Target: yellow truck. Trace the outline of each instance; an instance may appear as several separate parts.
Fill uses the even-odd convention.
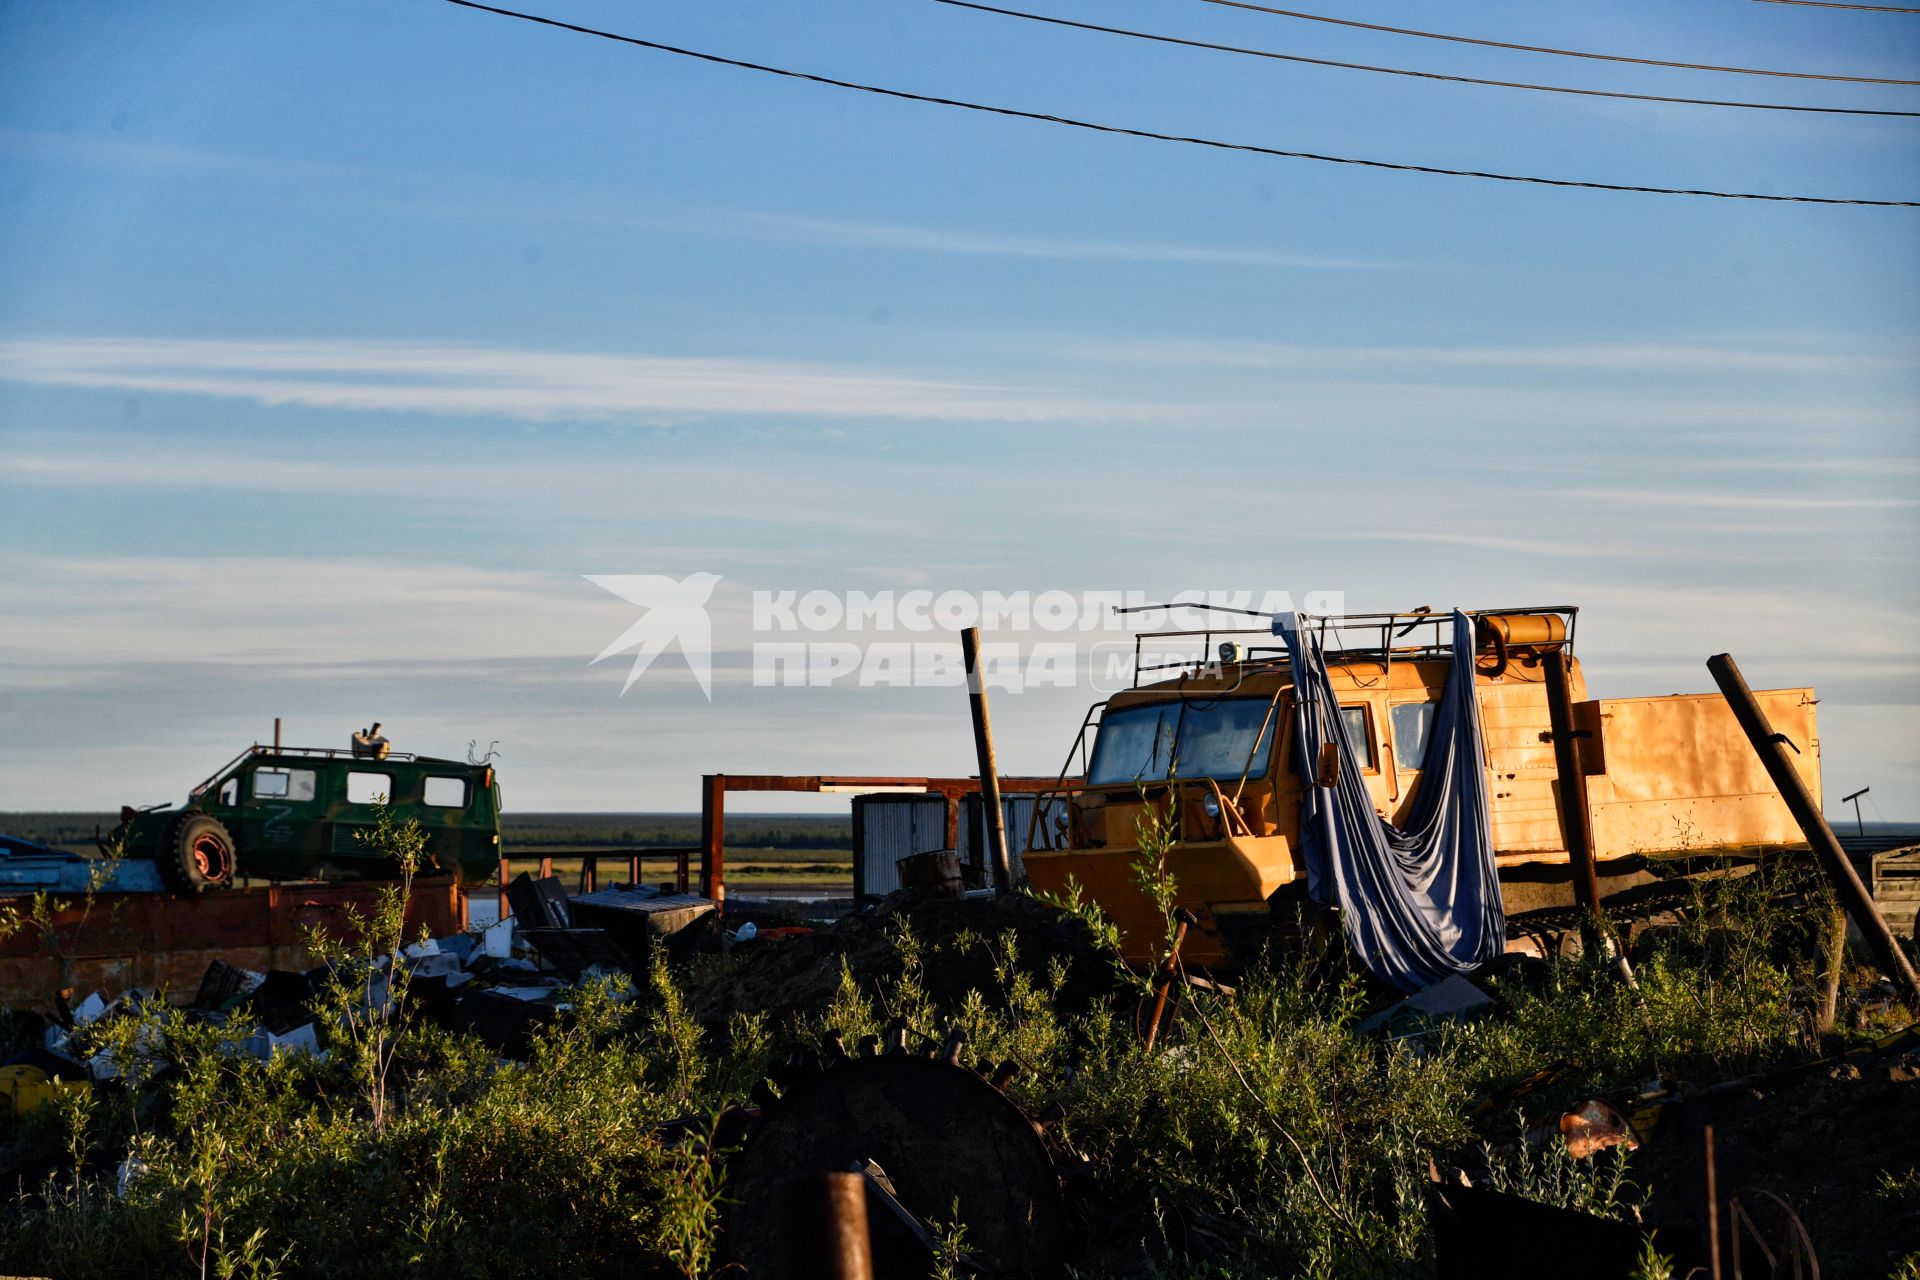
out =
[[[1241,627],[1145,634],[1136,646],[1135,684],[1089,710],[1056,787],[1038,797],[1025,832],[1009,832],[1033,889],[1057,895],[1076,884],[1120,926],[1130,960],[1152,962],[1165,937],[1165,922],[1137,881],[1138,827],[1145,804],[1158,805],[1172,828],[1167,860],[1179,904],[1197,918],[1182,955],[1196,966],[1227,962],[1246,940],[1263,938],[1303,889],[1301,813],[1307,786],[1294,742],[1296,689],[1286,649],[1254,642],[1268,633]],[[1554,605],[1470,612],[1493,855],[1509,913],[1573,903],[1545,669],[1550,655],[1563,654],[1592,844],[1604,892],[1644,879],[1645,859],[1804,845],[1803,837],[1719,693],[1591,699],[1574,648],[1577,609]],[[1390,822],[1404,822],[1420,783],[1427,738],[1454,662],[1447,616],[1425,612],[1306,619],[1319,634],[1346,737],[1375,811]],[[1812,689],[1763,690],[1756,695],[1770,720],[1798,752],[1794,762],[1819,801],[1820,759]],[[1148,642],[1196,646],[1169,678],[1140,684]]]

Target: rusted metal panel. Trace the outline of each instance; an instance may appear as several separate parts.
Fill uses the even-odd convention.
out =
[[[335,938],[346,936],[349,910],[369,916],[387,882],[362,881],[330,884],[301,884],[212,891],[196,896],[148,893],[98,894],[90,909],[82,899],[62,899],[52,921],[53,943],[31,927],[0,940],[0,1005],[45,1008],[56,990],[65,987],[114,993],[134,987],[162,987],[178,998],[190,998],[213,959],[253,970],[309,967],[314,961],[306,946],[308,931],[316,928]],[[406,917],[409,936],[423,927],[436,936],[459,932],[465,925],[464,899],[452,877],[415,881]]]
[[[1799,845],[1805,840],[1723,698],[1716,694],[1599,700],[1598,709],[1607,772],[1589,777],[1597,848],[1603,857],[1642,852]],[[1775,729],[1786,734],[1798,751],[1792,762],[1818,804],[1820,793],[1820,756],[1812,689],[1758,691],[1755,696]]]

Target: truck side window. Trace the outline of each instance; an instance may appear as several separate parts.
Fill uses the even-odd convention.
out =
[[[431,807],[466,808],[468,789],[466,779],[440,776],[428,776],[424,782],[424,803]]]
[[[218,803],[224,806],[230,807],[238,804],[240,785],[238,776],[227,778],[221,785],[218,795]]]
[[[346,781],[348,802],[354,804],[369,804],[391,799],[393,791],[391,775],[385,773],[365,772],[348,772]]]
[[[1401,770],[1418,770],[1422,768],[1437,704],[1429,702],[1394,705],[1390,710],[1395,758]]]
[[[307,769],[278,769],[262,768],[254,771],[252,776],[251,795],[253,799],[281,799],[295,801],[311,801],[315,794],[315,772]]]
[[[1376,767],[1372,738],[1368,724],[1368,707],[1364,704],[1340,707],[1340,715],[1348,742],[1363,768],[1371,770]]]

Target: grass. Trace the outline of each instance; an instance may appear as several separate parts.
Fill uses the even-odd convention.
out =
[[[399,942],[397,910],[388,903],[340,950],[323,1031],[328,1057],[259,1061],[232,1051],[242,1027],[219,1028],[157,1004],[94,1032],[130,1080],[74,1094],[0,1132],[12,1167],[53,1167],[0,1215],[0,1268],[53,1276],[721,1275],[728,1141],[716,1117],[741,1104],[777,1059],[904,1025],[923,1041],[964,1029],[971,1056],[1023,1066],[1009,1092],[1032,1112],[1059,1108],[1054,1142],[1098,1171],[1098,1194],[1079,1203],[1068,1244],[1071,1275],[1425,1277],[1433,1268],[1422,1198],[1429,1162],[1484,1168],[1499,1183],[1564,1204],[1630,1217],[1637,1194],[1632,1157],[1581,1161],[1504,1149],[1527,1119],[1514,1105],[1482,1107],[1495,1089],[1551,1066],[1560,1074],[1525,1102],[1530,1114],[1652,1078],[1726,1080],[1818,1047],[1807,1027],[1817,985],[1808,922],[1821,889],[1785,866],[1704,891],[1687,923],[1638,946],[1639,993],[1578,959],[1512,969],[1487,984],[1500,1006],[1494,1016],[1389,1045],[1354,1031],[1381,998],[1340,952],[1274,954],[1240,978],[1235,996],[1189,996],[1164,1043],[1147,1052],[1130,1028],[1141,979],[1105,970],[1094,990],[1121,983],[1118,999],[1091,999],[1078,967],[1111,965],[1097,945],[1037,954],[1009,932],[920,936],[907,916],[895,919],[886,966],[857,974],[848,966],[825,1007],[699,1025],[682,992],[734,959],[704,956],[693,970],[587,984],[572,994],[572,1016],[540,1033],[527,1063],[500,1061],[474,1041],[410,1016],[403,988],[390,1005],[364,998]],[[1069,903],[1058,924],[1096,942],[1108,933],[1097,911]],[[1149,858],[1142,873],[1150,888],[1173,889]],[[974,980],[934,984],[959,959]]]

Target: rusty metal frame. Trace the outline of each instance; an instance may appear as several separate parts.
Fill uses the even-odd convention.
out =
[[[957,839],[958,800],[967,793],[984,789],[978,777],[954,777],[845,775],[707,774],[702,779],[700,893],[725,909],[725,797],[732,792],[822,793],[839,791],[856,792],[866,790],[921,791],[947,798],[947,847],[952,847]],[[999,780],[1002,793],[1039,793],[1053,786],[1052,778],[1003,777]],[[686,869],[682,863],[681,890],[686,890]]]

